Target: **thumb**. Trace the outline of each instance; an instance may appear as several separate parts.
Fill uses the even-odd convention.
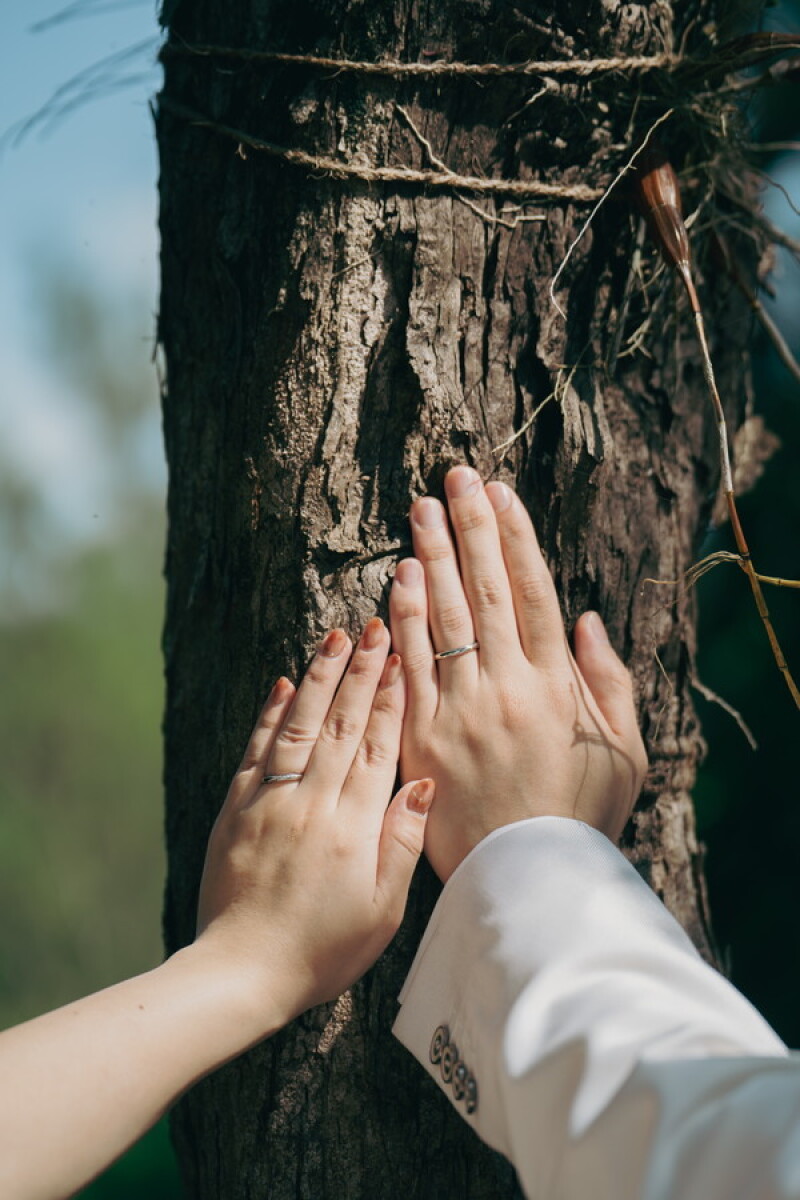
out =
[[[625,736],[637,728],[632,681],[628,671],[611,646],[604,624],[598,613],[590,611],[581,616],[575,627],[573,636],[575,655],[578,666],[602,714],[615,734]]]
[[[386,810],[379,846],[376,889],[396,929],[401,923],[412,875],[422,851],[427,817],[434,796],[435,786],[432,779],[423,779],[406,783],[398,792]]]

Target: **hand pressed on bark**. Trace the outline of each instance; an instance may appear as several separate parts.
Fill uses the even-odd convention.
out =
[[[434,790],[429,780],[406,785],[389,805],[396,774],[405,694],[402,666],[397,654],[387,659],[390,636],[378,618],[369,621],[348,665],[349,638],[336,629],[323,640],[296,695],[288,680],[279,680],[263,709],[209,841],[198,911],[198,943],[214,947],[221,966],[256,982],[256,997],[277,998],[281,1023],[316,1004],[336,997],[373,963],[394,934],[402,918],[411,877],[421,850],[427,809]],[[298,781],[263,783],[264,775],[302,773]]]
[[[436,781],[437,803],[426,830],[425,853],[443,881],[481,839],[498,827],[533,816],[556,815],[584,820],[617,841],[630,814],[647,767],[634,709],[630,677],[608,642],[600,616],[586,612],[574,630],[574,656],[570,651],[552,582],[526,511],[511,489],[497,481],[484,488],[475,470],[461,466],[450,471],[445,482],[454,546],[445,509],[437,500],[426,496],[412,506],[411,523],[416,558],[399,563],[390,599],[392,639],[404,662],[409,697],[401,747],[401,777],[431,776]],[[433,655],[476,642],[480,648],[455,657],[436,660]]]
[[[429,779],[405,786],[389,804],[396,773],[404,702],[403,672],[396,654],[387,660],[388,634],[381,621],[370,621],[348,665],[350,643],[343,631],[333,631],[323,642],[297,692],[288,680],[279,681],[264,707],[211,836],[201,890],[197,939],[157,968],[0,1034],[0,1196],[24,1200],[55,1200],[73,1192],[133,1143],[188,1086],[273,1032],[305,1008],[337,996],[373,963],[400,924],[412,872],[419,856],[433,787]],[[300,774],[296,782],[263,783],[264,775]]]

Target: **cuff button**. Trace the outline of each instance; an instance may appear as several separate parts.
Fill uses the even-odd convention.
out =
[[[433,1036],[430,1047],[429,1055],[431,1063],[437,1066],[441,1061],[443,1052],[449,1041],[449,1030],[447,1025],[440,1025],[436,1030]]]
[[[455,1067],[458,1062],[458,1051],[456,1045],[450,1041],[444,1048],[442,1052],[440,1067],[441,1075],[444,1082],[449,1084],[452,1080]]]
[[[465,1109],[467,1114],[471,1114],[476,1111],[478,1104],[478,1088],[477,1083],[474,1077],[469,1075],[465,1083]]]

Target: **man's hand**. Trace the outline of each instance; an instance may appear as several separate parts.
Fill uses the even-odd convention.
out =
[[[428,823],[424,850],[438,876],[445,881],[470,850],[495,828],[530,817],[550,815],[581,819],[617,841],[634,805],[648,765],[634,712],[630,676],[610,646],[599,614],[586,612],[574,629],[574,657],[567,642],[554,588],[525,508],[510,488],[496,481],[485,488],[472,468],[458,467],[449,472],[445,483],[456,554],[443,505],[429,496],[415,502],[410,516],[416,557],[399,563],[392,589],[390,607],[393,645],[402,656],[409,695],[401,749],[401,775],[406,779],[427,775],[435,779],[437,803]],[[469,645],[477,640],[480,649],[437,661],[433,654]]]

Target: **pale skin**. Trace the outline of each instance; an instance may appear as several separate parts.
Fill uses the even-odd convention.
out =
[[[400,926],[412,873],[423,846],[442,881],[491,830],[528,817],[553,814],[585,820],[616,840],[630,813],[646,767],[628,674],[610,647],[596,613],[583,616],[574,633],[574,657],[567,644],[552,583],[522,503],[502,484],[482,485],[475,471],[456,467],[445,480],[455,547],[440,502],[425,497],[411,509],[416,558],[399,565],[389,601],[395,654],[389,654],[389,634],[379,619],[370,620],[355,650],[341,629],[327,634],[299,688],[279,679],[262,711],[210,838],[201,888],[196,941],[154,970],[0,1034],[0,1195],[11,1200],[54,1200],[76,1191],[143,1134],[187,1087],[316,1004],[335,998],[371,966]],[[433,652],[476,641],[481,649],[437,663]],[[303,772],[301,781],[264,784],[264,774]],[[399,758],[404,785],[390,801]]]
[[[476,471],[457,466],[445,478],[448,509],[429,496],[415,502],[410,513],[415,557],[399,563],[391,593],[390,610],[393,645],[403,658],[409,696],[401,750],[401,775],[407,779],[422,771],[436,780],[436,803],[426,830],[425,854],[443,882],[470,851],[492,830],[529,817],[552,815],[581,819],[617,841],[635,803],[648,764],[636,720],[630,676],[609,643],[599,614],[585,613],[573,630],[574,654],[568,645],[554,587],[527,512],[514,491],[498,481],[484,487]],[[436,661],[434,653],[477,642],[479,650]]]
[[[190,1084],[271,1034],[307,1008],[338,996],[376,960],[400,924],[413,871],[422,848],[426,816],[434,791],[429,779],[407,785],[390,801],[396,775],[405,682],[399,658],[389,653],[389,635],[381,620],[370,620],[351,658],[349,637],[334,629],[323,642],[297,692],[287,679],[278,681],[262,711],[211,836],[200,895],[197,939],[156,969],[0,1034],[0,1195],[6,1200],[52,1200],[72,1194],[140,1137]],[[306,772],[300,781],[262,785],[265,773]]]

